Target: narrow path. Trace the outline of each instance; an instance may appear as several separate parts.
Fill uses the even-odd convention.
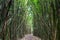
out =
[[[37,37],[30,34],[26,34],[28,35],[24,35],[26,36],[21,39],[18,40],[41,40],[41,39]]]

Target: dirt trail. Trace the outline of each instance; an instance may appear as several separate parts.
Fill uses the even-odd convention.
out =
[[[26,36],[21,39],[22,40],[41,40],[41,39],[37,37],[30,34],[26,34],[28,35],[24,35]]]

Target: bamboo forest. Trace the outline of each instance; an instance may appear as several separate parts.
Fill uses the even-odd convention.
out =
[[[0,40],[60,40],[60,0],[0,0]]]

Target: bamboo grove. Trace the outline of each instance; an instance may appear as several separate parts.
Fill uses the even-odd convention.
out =
[[[0,0],[0,40],[18,40],[16,39],[21,38],[26,34],[34,33],[33,34],[33,35],[38,37],[42,39],[40,40],[60,40],[60,0]]]

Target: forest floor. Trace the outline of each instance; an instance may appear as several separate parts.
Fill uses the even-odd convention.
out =
[[[33,34],[29,34],[25,35],[22,39],[17,39],[20,40],[41,40],[41,39],[37,37],[32,35]]]

